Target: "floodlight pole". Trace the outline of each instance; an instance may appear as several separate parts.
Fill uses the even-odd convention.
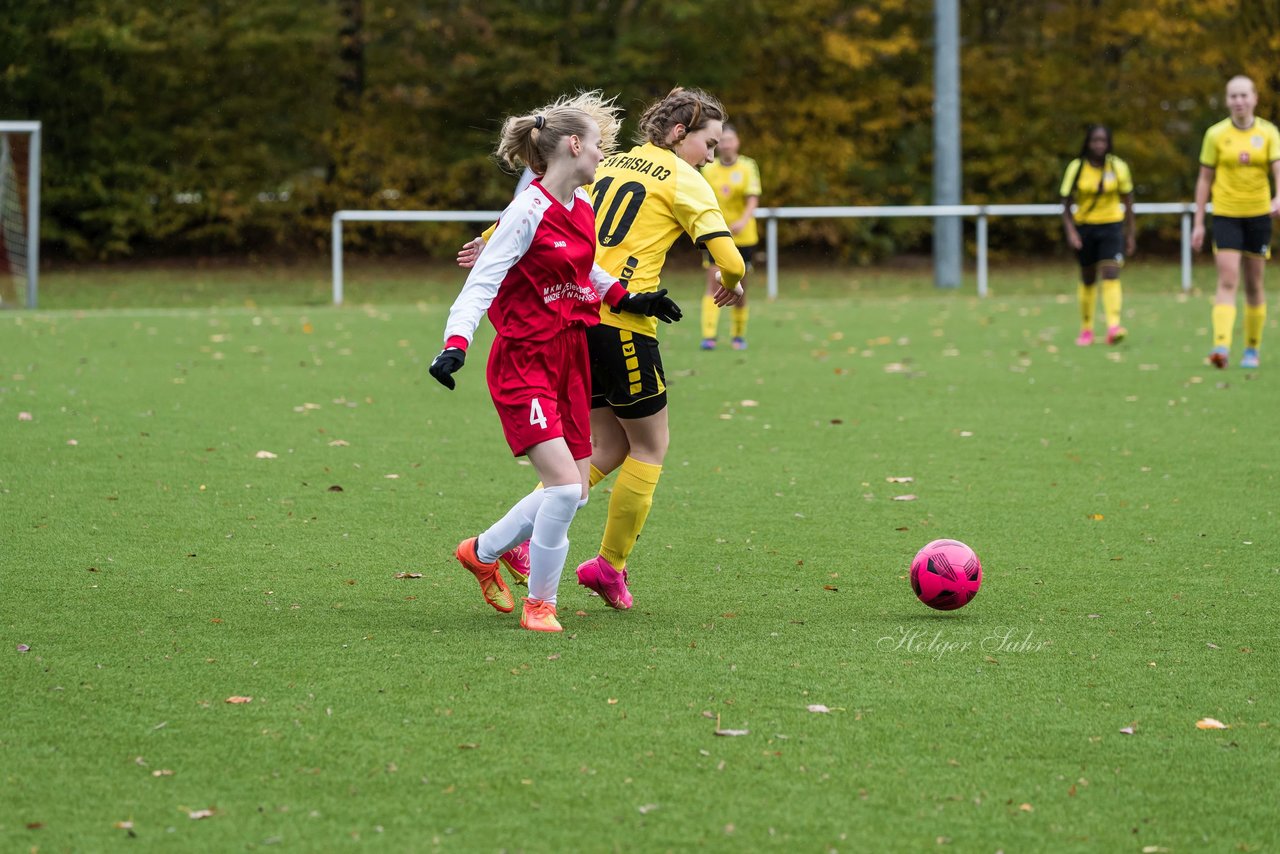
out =
[[[960,205],[961,189],[959,27],[958,0],[935,0],[934,145],[934,205]],[[940,288],[954,288],[960,286],[962,267],[962,219],[958,217],[936,217],[934,232],[934,257],[935,285]]]

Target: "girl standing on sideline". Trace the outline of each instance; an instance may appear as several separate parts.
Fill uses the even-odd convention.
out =
[[[712,161],[726,113],[717,99],[700,90],[677,87],[646,110],[639,123],[637,146],[605,160],[590,191],[596,212],[599,265],[639,296],[666,295],[658,286],[668,250],[682,232],[707,249],[723,277],[713,300],[721,307],[740,303],[745,266],[712,189],[696,168]],[[594,445],[588,483],[593,486],[617,468],[619,473],[610,498],[607,521],[598,555],[577,567],[578,582],[600,595],[611,608],[630,609],[633,601],[627,585],[627,561],[648,516],[670,440],[665,380],[654,319],[601,310],[601,324],[588,331],[591,366],[591,426]],[[484,236],[466,244],[457,259],[464,268],[487,256]]]
[[[1231,115],[1206,130],[1199,159],[1200,167],[1196,186],[1192,246],[1198,252],[1204,244],[1206,206],[1212,194],[1213,210],[1213,243],[1217,272],[1217,286],[1212,314],[1213,346],[1208,361],[1220,370],[1228,366],[1236,313],[1236,297],[1243,267],[1245,287],[1244,350],[1239,365],[1251,370],[1259,367],[1259,350],[1266,317],[1266,302],[1263,281],[1272,230],[1272,217],[1280,216],[1280,133],[1275,125],[1254,115],[1258,98],[1252,79],[1238,75],[1227,82],[1226,99]],[[1267,180],[1272,175],[1276,189],[1273,197]]]
[[[1068,243],[1077,254],[1081,280],[1077,289],[1081,318],[1081,330],[1076,342],[1080,346],[1092,345],[1094,338],[1093,330],[1097,299],[1097,277],[1102,276],[1102,299],[1106,321],[1108,344],[1118,344],[1127,333],[1121,322],[1122,294],[1119,272],[1126,258],[1134,252],[1136,243],[1132,177],[1128,165],[1112,153],[1112,139],[1109,127],[1094,124],[1088,127],[1079,155],[1067,166],[1060,192],[1063,203],[1063,222]]]
[[[754,216],[762,190],[759,169],[754,159],[740,154],[740,138],[733,125],[725,123],[716,152],[716,159],[702,168],[701,172],[717,195],[722,212],[749,273],[759,240],[758,227]],[[704,262],[707,272],[707,286],[702,302],[701,332],[702,336],[701,348],[708,351],[716,347],[720,310],[714,299],[720,283],[717,277],[718,269],[707,256]],[[748,316],[747,298],[744,294],[740,303],[732,308],[730,325],[731,345],[735,351],[747,348],[746,336]]]
[[[556,610],[556,591],[568,549],[567,530],[577,510],[586,501],[588,462],[591,452],[586,327],[598,324],[601,300],[617,310],[652,312],[666,307],[653,294],[633,295],[595,264],[595,218],[583,185],[591,182],[602,159],[613,146],[618,127],[617,108],[595,91],[559,100],[531,114],[507,119],[496,154],[513,167],[529,165],[540,177],[512,201],[497,224],[489,250],[471,272],[450,311],[445,330],[445,347],[430,366],[430,374],[451,391],[481,317],[486,311],[497,333],[488,360],[487,382],[508,443],[516,456],[527,455],[545,484],[517,502],[506,515],[479,535],[460,542],[455,557],[478,579],[484,599],[498,611],[512,612],[515,603],[498,570],[498,557],[528,539],[529,596],[524,599],[521,627],[537,631],[562,632]]]

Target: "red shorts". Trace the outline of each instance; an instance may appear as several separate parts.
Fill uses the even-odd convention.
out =
[[[575,460],[587,459],[591,456],[589,359],[584,326],[573,325],[546,342],[530,342],[497,335],[491,348],[487,369],[487,382],[507,441],[516,457],[523,455],[532,447],[554,438],[563,438]]]

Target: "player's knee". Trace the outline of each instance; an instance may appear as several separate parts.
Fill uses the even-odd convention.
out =
[[[577,484],[565,484],[563,485],[545,487],[542,506],[539,510],[539,515],[546,514],[551,518],[566,523],[572,520],[578,508],[582,488]]]

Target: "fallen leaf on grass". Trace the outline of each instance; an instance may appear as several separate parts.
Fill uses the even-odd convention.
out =
[[[249,696],[231,696],[225,699],[225,703],[230,704],[247,704],[252,702],[253,698]]]
[[[713,735],[724,737],[735,737],[744,736],[749,734],[749,730],[743,729],[716,729]]]
[[[639,812],[643,815],[658,809],[660,805],[656,804],[644,804],[637,808]]]
[[[384,479],[400,479],[400,474],[391,473],[384,475]]]
[[[215,811],[211,808],[209,809],[205,809],[192,811],[188,811],[189,818],[193,820],[199,820],[208,818],[215,815]]]
[[[463,750],[470,750],[479,749],[480,745],[477,743],[463,743],[458,745],[458,749]]]
[[[820,713],[825,714],[830,712],[830,710],[827,706],[820,704],[811,704],[806,707],[808,712],[815,713]]]
[[[343,487],[335,484],[328,487],[327,490],[329,492],[339,492],[339,493],[344,491]]]
[[[891,476],[886,478],[886,482],[891,483],[910,483],[914,482],[914,478],[910,476],[901,476],[899,477]]]
[[[897,501],[914,501],[918,499],[918,496],[914,494],[903,494],[905,495],[894,496],[892,500]]]
[[[822,589],[833,592],[839,592],[839,587],[832,585],[824,585]]]
[[[610,705],[615,705],[619,702],[617,698],[608,698],[607,700],[607,704]]]
[[[261,459],[276,459],[278,455],[269,451],[265,450],[259,450],[255,455],[256,458]]]
[[[1086,518],[1093,521],[1099,521],[1105,518],[1103,514],[1093,513],[1095,514],[1089,514]]]
[[[16,645],[16,651],[20,653],[24,653],[29,651],[30,647],[26,644],[21,643]]]
[[[114,823],[113,828],[120,829],[129,830],[133,828],[133,821],[119,821]]]
[[[169,769],[157,769],[151,772],[151,776],[156,777],[162,777],[173,776],[175,772]]]
[[[346,447],[350,445],[348,441],[340,439],[336,439],[328,443],[330,447]]]
[[[1123,734],[1130,735],[1135,735],[1135,730],[1133,726],[1127,726],[1120,729],[1119,732]]]
[[[1221,648],[1217,645],[1211,642],[1207,642],[1206,644],[1208,648],[1216,650],[1220,649]]]
[[[23,411],[19,412],[17,417],[19,421],[28,422],[32,421],[34,416],[29,412]]]
[[[1228,726],[1220,721],[1213,718],[1206,717],[1196,722],[1196,727],[1200,729],[1216,729],[1221,730],[1228,729]]]
[[[747,408],[760,406],[758,402],[754,400],[742,400],[740,405]]]
[[[423,577],[422,573],[412,572],[397,572],[394,577],[398,579],[415,579]]]
[[[1019,810],[1026,812],[1031,812],[1035,809],[1031,804],[1027,803],[1023,803],[1019,805]]]

